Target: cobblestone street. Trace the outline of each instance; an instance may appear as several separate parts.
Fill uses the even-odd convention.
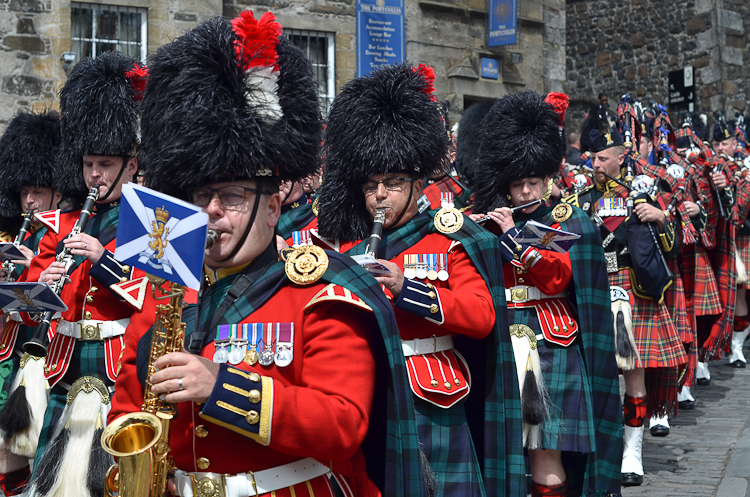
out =
[[[750,475],[750,369],[735,369],[728,367],[726,359],[709,362],[712,383],[708,386],[695,386],[692,391],[696,401],[696,409],[680,411],[679,417],[670,419],[671,431],[667,437],[659,438],[650,435],[647,422],[643,448],[644,482],[642,486],[623,488],[623,497],[647,495],[653,497],[701,496],[706,497],[742,497],[747,495]],[[747,357],[750,342],[746,342],[745,353]]]

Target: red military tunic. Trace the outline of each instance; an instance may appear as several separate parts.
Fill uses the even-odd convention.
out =
[[[185,471],[230,474],[261,471],[310,457],[332,468],[339,480],[344,477],[348,486],[360,495],[379,495],[378,490],[367,477],[364,458],[360,446],[367,432],[373,397],[375,364],[367,337],[379,335],[370,308],[350,292],[338,286],[320,282],[309,286],[285,285],[256,311],[242,319],[241,323],[294,322],[293,361],[286,367],[253,365],[243,361],[238,366],[223,365],[213,393],[205,405],[184,402],[177,405],[179,414],[172,422],[170,444],[177,468]],[[137,342],[155,321],[144,312],[128,326],[120,376],[109,417],[110,421],[125,413],[142,410],[143,388],[136,371]],[[254,433],[243,412],[248,411],[247,398],[229,397],[238,401],[228,408],[219,405],[226,398],[248,381],[249,373],[261,375],[256,387],[260,391],[259,428]],[[323,476],[287,489],[276,490],[275,496],[300,495],[332,495],[327,477]],[[212,342],[202,349],[201,356],[211,360],[217,349]]]

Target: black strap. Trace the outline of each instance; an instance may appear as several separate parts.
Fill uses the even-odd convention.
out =
[[[224,313],[244,294],[247,289],[258,277],[264,273],[268,266],[274,263],[276,259],[276,255],[274,247],[275,239],[259,258],[253,263],[249,264],[237,278],[229,289],[220,305],[214,313],[208,326],[203,327],[199,327],[200,311],[199,309],[195,316],[195,325],[193,331],[190,335],[190,340],[187,349],[191,354],[200,354],[210,330],[214,329],[224,317]]]

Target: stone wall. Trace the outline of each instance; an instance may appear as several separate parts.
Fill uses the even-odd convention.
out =
[[[61,58],[63,52],[71,51],[70,34],[71,13],[69,0],[0,0],[0,131],[19,110],[25,109],[58,108],[57,93],[67,77]],[[222,12],[221,0],[107,0],[93,3],[148,8],[148,51],[152,52],[159,46],[178,36],[183,32],[198,23]]]
[[[676,0],[669,2],[658,0],[568,0],[566,5],[567,57],[567,80],[564,86],[572,101],[568,122],[569,129],[580,127],[585,112],[595,103],[597,94],[602,91],[608,93],[610,104],[617,102],[623,94],[631,92],[642,101],[648,102],[652,99],[659,103],[668,104],[668,73],[693,65],[696,90],[695,110],[709,115],[718,110],[732,117],[736,111],[744,111],[748,85],[745,64],[749,61],[747,47],[749,39],[744,26],[750,26],[750,5],[743,0]]]

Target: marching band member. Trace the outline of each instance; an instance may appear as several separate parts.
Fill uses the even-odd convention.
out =
[[[230,22],[218,17],[199,25],[157,51],[151,62],[149,80],[142,106],[142,160],[146,171],[145,186],[187,199],[207,212],[209,228],[221,232],[217,242],[205,253],[205,283],[197,304],[184,309],[186,351],[164,354],[154,362],[158,372],[146,379],[144,366],[149,363],[153,317],[142,314],[130,324],[110,421],[142,408],[144,387],[177,407],[178,416],[172,420],[169,444],[176,469],[170,491],[182,496],[204,495],[207,487],[228,497],[261,496],[422,495],[424,490],[415,423],[405,383],[393,314],[373,279],[346,257],[311,246],[287,254],[286,264],[278,259],[274,239],[281,208],[280,181],[296,182],[314,173],[319,168],[320,120],[311,66],[300,50],[282,35],[282,29],[270,12],[256,20],[249,11]],[[392,372],[388,366],[389,359],[397,365]]]
[[[109,286],[130,279],[131,269],[113,258],[122,184],[132,181],[137,169],[137,101],[144,73],[135,60],[116,53],[104,53],[94,59],[85,59],[76,65],[61,92],[61,138],[57,190],[78,209],[59,214],[59,230],[47,230],[39,245],[39,252],[29,267],[27,280],[51,284],[63,277],[68,279],[60,297],[69,309],[63,313],[49,346],[46,361],[50,395],[36,454],[29,495],[103,495],[104,475],[111,458],[102,451],[97,438],[106,422],[112,388],[120,368],[119,361],[124,344],[123,337],[128,322],[137,308],[111,290]],[[81,201],[95,186],[98,198],[84,232],[68,237],[81,214]],[[73,265],[65,275],[64,261],[55,260],[64,249],[71,249]],[[30,326],[38,324],[30,315],[22,313],[23,320]]]
[[[436,479],[436,495],[486,495],[524,495],[520,412],[505,311],[502,283],[495,240],[456,210],[451,197],[445,193],[441,210],[419,213],[417,202],[423,192],[423,179],[441,171],[449,145],[434,93],[434,73],[430,67],[405,63],[376,69],[370,75],[350,81],[336,98],[330,112],[326,134],[326,165],[319,202],[318,234],[340,242],[342,251],[354,256],[370,252],[389,272],[375,275],[394,307],[414,401],[422,447]],[[367,234],[381,215],[383,231],[379,249],[370,246]],[[474,351],[465,358],[454,347],[460,341]],[[484,476],[477,453],[483,454]],[[490,375],[484,370],[491,363]]]
[[[59,115],[51,110],[40,113],[21,113],[14,117],[0,140],[0,166],[3,180],[0,192],[2,231],[17,234],[22,224],[22,217],[55,209],[62,196],[53,188],[56,178],[56,156],[60,140]],[[0,341],[0,374],[2,380],[2,392],[0,396],[0,428],[5,441],[0,449],[0,488],[6,496],[19,495],[27,484],[30,476],[29,459],[34,457],[41,421],[46,403],[46,393],[42,387],[38,395],[29,397],[25,394],[33,379],[43,382],[43,362],[24,360],[22,345],[33,335],[34,327],[25,326],[17,312],[12,312],[7,316]],[[2,266],[0,277],[5,281],[25,281],[28,266],[38,250],[39,242],[49,228],[32,217],[28,225],[28,232],[17,235],[26,237],[17,248],[28,258]],[[29,365],[27,378],[18,372],[22,362]],[[9,271],[13,264],[16,270]]]
[[[606,267],[598,233],[582,211],[565,203],[552,207],[543,202],[522,209],[513,216],[510,208],[543,199],[563,158],[565,141],[562,132],[568,96],[558,94],[542,95],[530,91],[504,97],[497,102],[485,120],[476,169],[478,176],[487,179],[475,191],[476,212],[487,212],[494,225],[489,228],[499,234],[511,334],[514,341],[520,383],[537,381],[542,388],[539,400],[533,402],[533,387],[522,386],[526,440],[532,476],[532,496],[560,496],[581,494],[618,494],[620,490],[619,464],[622,439],[617,364],[614,357]],[[581,236],[568,252],[537,249],[517,240],[525,222],[532,221]],[[538,350],[539,367],[533,364],[531,370],[539,379],[529,374],[528,361],[536,358]],[[565,471],[563,460],[571,462]],[[583,481],[584,474],[588,474],[590,481]],[[538,412],[530,412],[536,404]]]

